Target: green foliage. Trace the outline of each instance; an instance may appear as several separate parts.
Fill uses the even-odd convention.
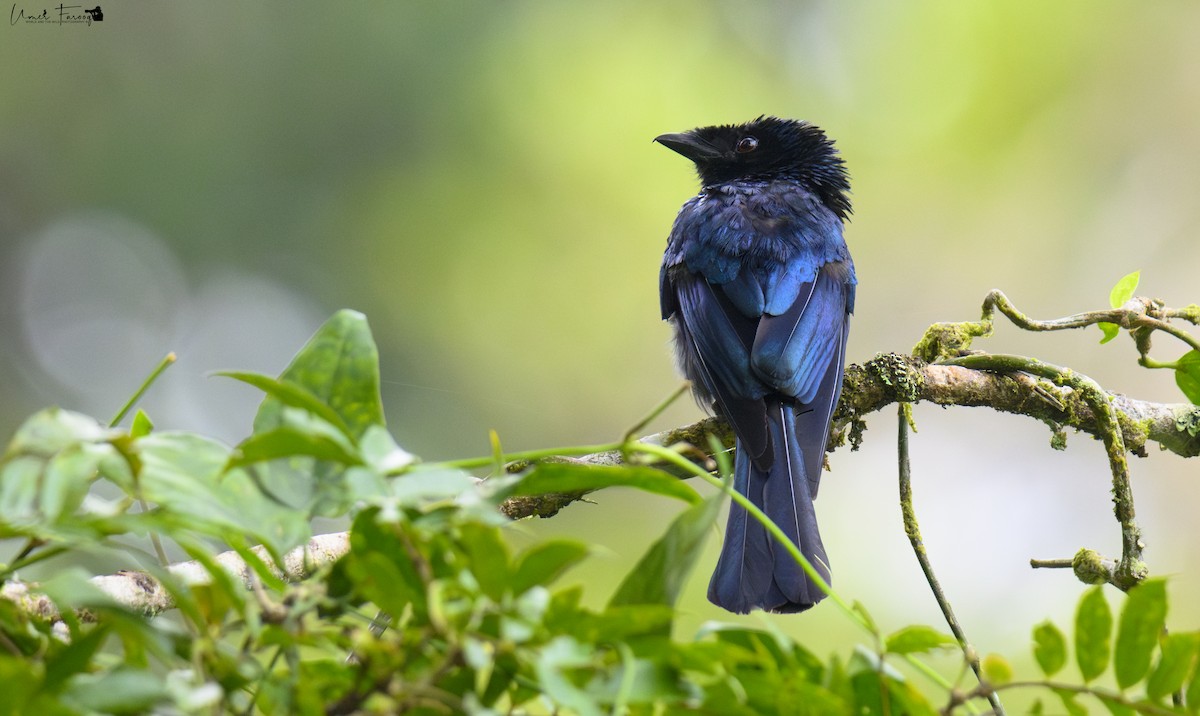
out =
[[[1160,634],[1165,625],[1166,607],[1165,581],[1160,580],[1150,580],[1136,587],[1130,591],[1120,616],[1113,658],[1115,675],[1119,688],[1125,689],[1142,680],[1147,673]]]
[[[1110,656],[1113,621],[1110,608],[1104,594],[1102,586],[1096,586],[1086,592],[1078,604],[1075,623],[1075,637],[1076,657],[1079,670],[1085,682],[1089,682],[1100,676],[1108,667]]]
[[[988,654],[982,660],[981,667],[985,678],[991,685],[1002,686],[1008,684],[1013,680],[1014,676],[1013,668],[1007,659],[997,654]]]
[[[1121,609],[1114,646],[1112,639],[1113,619],[1101,587],[1090,588],[1080,600],[1076,613],[1074,641],[1080,673],[1086,685],[1104,676],[1110,663],[1117,691],[1090,685],[1080,686],[1048,681],[1066,665],[1067,640],[1053,623],[1045,622],[1035,627],[1033,634],[1035,659],[1047,681],[1039,683],[1059,696],[1068,714],[1088,713],[1080,696],[1091,696],[1113,714],[1196,714],[1200,694],[1198,660],[1200,653],[1200,632],[1166,633],[1165,627],[1168,605],[1165,580],[1153,578],[1130,590]],[[1140,696],[1128,693],[1139,685],[1143,688]]]
[[[1160,645],[1160,657],[1149,677],[1146,686],[1147,697],[1153,700],[1159,700],[1181,689],[1187,678],[1193,671],[1200,635],[1195,633],[1173,634],[1165,636]]]
[[[482,482],[450,464],[421,464],[388,434],[378,398],[376,350],[363,316],[344,311],[330,319],[278,379],[246,373],[225,373],[266,393],[253,433],[233,449],[195,434],[156,431],[150,417],[138,411],[129,429],[110,428],[87,416],[52,408],[34,415],[17,431],[0,461],[0,539],[13,557],[0,570],[6,589],[31,589],[0,599],[0,714],[171,713],[507,713],[934,714],[940,710],[896,666],[923,654],[957,647],[953,638],[929,626],[906,626],[885,637],[863,607],[832,598],[869,638],[848,656],[823,659],[779,633],[709,622],[697,635],[674,635],[675,605],[710,534],[725,493],[703,500],[689,484],[656,469],[636,464],[602,467],[547,461]],[[1169,694],[1183,690],[1189,704],[1200,691],[1196,667],[1200,636],[1176,633],[1158,642],[1167,607],[1162,582],[1150,582],[1130,593],[1112,649],[1112,619],[1101,591],[1089,590],[1079,604],[1074,642],[1084,683],[1103,676],[1111,660],[1123,689],[1145,683],[1145,698],[1049,682],[1069,713],[1082,713],[1088,693],[1117,712],[1183,709],[1165,704]],[[636,489],[681,509],[601,609],[585,607],[582,591],[563,582],[573,569],[588,567],[591,548],[574,540],[544,540],[514,552],[499,505],[506,499],[591,491],[610,486]],[[157,580],[177,611],[177,619],[155,618],[157,608],[119,603],[78,567],[56,566],[53,578],[33,584],[16,580],[55,560],[77,565],[80,556],[139,567]],[[307,574],[282,579],[285,553],[309,539],[311,518],[331,515],[351,519],[348,554]],[[1012,664],[991,654],[982,662],[988,685],[941,694],[953,712],[994,690],[1018,687]],[[127,545],[151,532],[197,563],[204,578],[186,578]],[[1034,631],[1036,661],[1048,678],[1065,667],[1068,639],[1046,622]],[[232,549],[250,566],[252,589],[223,568],[214,555]],[[32,606],[42,594],[54,609]]]
[[[1049,677],[1055,675],[1065,666],[1067,658],[1067,649],[1066,640],[1061,631],[1052,623],[1048,621],[1035,627],[1033,633],[1035,660],[1044,674]]]
[[[244,373],[233,373],[238,378],[263,388],[269,396],[261,405],[254,423],[254,433],[259,434],[288,423],[287,408],[296,406],[322,418],[352,439],[360,438],[370,426],[384,426],[383,408],[379,390],[378,352],[364,315],[354,311],[342,310],[329,319],[300,351],[274,383],[281,387],[274,389]]]
[[[1175,364],[1175,379],[1179,388],[1193,404],[1200,405],[1200,351],[1192,349],[1181,357]]]
[[[613,467],[607,466],[587,466],[567,463],[549,462],[535,466],[509,490],[505,492],[504,496],[522,496],[537,495],[552,492],[585,492],[606,487],[620,486],[633,487],[646,492],[673,497],[695,505],[701,498],[694,489],[677,478],[655,469],[632,466]]]
[[[1140,270],[1129,273],[1118,280],[1111,290],[1109,299],[1111,308],[1119,308],[1134,296],[1140,280]]]
[[[610,602],[611,606],[638,604],[658,604],[673,607],[679,594],[699,555],[718,513],[721,497],[715,496],[691,506],[675,519],[661,538],[655,542],[621,584]]]
[[[1200,405],[1200,351],[1193,348],[1176,361],[1160,362],[1149,358],[1146,354],[1150,346],[1150,329],[1140,328],[1131,332],[1142,356],[1140,363],[1146,367],[1174,369],[1176,384],[1192,404]],[[1110,293],[1110,306],[1115,309],[1120,308],[1133,297],[1140,281],[1140,271],[1135,271],[1123,277],[1115,284]],[[1120,328],[1116,323],[1100,322],[1096,324],[1103,333],[1102,344],[1110,341],[1118,335]],[[1195,313],[1189,308],[1173,314],[1195,322]]]
[[[926,626],[908,626],[888,636],[885,643],[885,649],[887,653],[898,654],[926,653],[936,649],[955,646],[957,642],[953,637]]]
[[[1134,271],[1118,280],[1111,290],[1109,299],[1110,305],[1114,309],[1122,306],[1133,297],[1140,279],[1140,271]],[[1103,334],[1102,344],[1112,340],[1118,335],[1120,328],[1117,324],[1106,322],[1097,323]]]

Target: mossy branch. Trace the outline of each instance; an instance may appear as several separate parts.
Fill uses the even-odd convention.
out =
[[[92,577],[88,582],[117,603],[148,616],[153,616],[175,608],[175,601],[170,591],[157,579],[144,571],[122,571],[116,574]],[[300,581],[312,575],[318,568],[331,564],[349,551],[349,533],[343,532],[316,536],[284,555],[282,570],[276,566],[268,551],[260,546],[250,548],[262,563],[268,566],[277,578],[289,582]],[[0,598],[14,602],[27,614],[50,621],[58,620],[60,615],[57,607],[51,599],[38,591],[36,585],[16,580],[8,580],[0,588]],[[215,555],[212,561],[249,590],[254,586],[258,578],[249,564],[235,550]],[[185,585],[206,584],[212,582],[212,575],[204,565],[196,560],[167,565],[166,572],[171,578]],[[77,616],[90,621],[91,615],[84,613]]]
[[[1145,439],[1156,439],[1165,448],[1186,456],[1196,455],[1197,411],[1196,406],[1157,406],[1152,417],[1141,410],[1122,411],[1118,408],[1144,407],[1123,404],[1127,399],[1107,393],[1093,379],[1073,371],[1022,356],[992,355],[969,351],[973,338],[991,336],[996,311],[1024,330],[1043,331],[1077,329],[1105,322],[1130,331],[1139,353],[1139,364],[1151,368],[1172,367],[1150,357],[1152,333],[1159,331],[1176,338],[1194,350],[1200,350],[1200,341],[1170,323],[1172,317],[1200,324],[1200,307],[1192,305],[1182,309],[1169,308],[1160,300],[1134,296],[1119,307],[1048,320],[1035,320],[1022,313],[1000,290],[992,290],[985,299],[980,322],[942,323],[932,326],[913,351],[920,358],[943,365],[981,370],[1014,378],[1046,379],[1050,384],[1035,383],[1023,408],[1042,413],[1041,418],[1053,427],[1066,425],[1086,430],[1104,442],[1112,473],[1114,512],[1122,531],[1122,556],[1115,564],[1090,550],[1082,550],[1071,560],[1030,561],[1034,567],[1062,567],[1070,564],[1079,578],[1087,583],[1108,582],[1125,591],[1145,579],[1148,569],[1141,559],[1143,546],[1135,516],[1126,451],[1144,456]],[[1080,412],[1067,399],[1083,403],[1088,412],[1089,430],[1070,420]],[[1060,449],[1065,443],[1065,434],[1057,427],[1051,445]],[[1054,413],[1064,413],[1067,418],[1059,420]],[[1151,438],[1151,426],[1158,428]]]
[[[982,687],[985,681],[977,652],[971,645],[934,571],[922,538],[913,500],[908,432],[911,426],[911,405],[902,403],[898,412],[898,460],[899,494],[904,528],[922,571],[947,624],[951,630],[963,653],[965,662],[969,665]],[[1004,716],[1005,710],[997,693],[990,692],[985,695],[995,715]]]
[[[853,450],[861,444],[867,416],[897,402],[928,402],[943,406],[986,407],[1002,412],[1033,418],[1050,426],[1052,443],[1061,448],[1066,429],[1073,429],[1102,440],[1103,428],[1095,410],[1081,391],[1028,373],[1003,373],[957,365],[930,364],[921,359],[891,352],[847,367],[841,401],[835,413],[827,448],[830,452],[849,443]],[[1162,448],[1188,458],[1200,454],[1200,406],[1157,403],[1105,392],[1126,451],[1145,457],[1147,443],[1156,443]],[[720,418],[711,418],[643,438],[648,443],[668,446],[686,444],[710,456],[705,436],[714,433],[725,448],[733,447],[733,434],[728,424]],[[571,493],[512,499],[503,504],[505,514],[515,519],[533,516],[549,517],[584,495]],[[615,449],[572,457],[553,458],[595,465],[614,465],[623,463],[622,451]],[[666,463],[652,465],[680,477],[688,476],[676,467]],[[529,465],[529,461],[518,461],[509,467],[516,471]]]
[[[849,442],[853,448],[860,444],[866,416],[896,402],[928,402],[943,406],[987,407],[1000,412],[1027,416],[1048,424],[1055,434],[1068,427],[1100,439],[1102,428],[1094,410],[1081,392],[1067,386],[1057,386],[1052,380],[1025,373],[1000,373],[960,365],[927,363],[919,358],[892,353],[879,355],[863,364],[854,364],[847,367],[841,403],[835,413],[829,450]],[[1185,457],[1200,456],[1200,406],[1181,403],[1157,403],[1106,392],[1127,451],[1144,457],[1147,442],[1158,443],[1162,448]]]

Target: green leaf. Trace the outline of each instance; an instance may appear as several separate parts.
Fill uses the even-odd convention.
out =
[[[568,709],[583,716],[599,716],[604,713],[599,704],[590,696],[574,684],[566,672],[589,665],[593,657],[593,648],[589,645],[582,644],[567,636],[560,636],[548,643],[541,651],[535,666],[538,679],[546,695],[557,705]]]
[[[724,622],[706,622],[701,626],[696,635],[698,641],[712,637],[723,644],[734,645],[749,654],[755,654],[762,660],[777,664],[784,663],[793,646],[789,639],[784,635]]]
[[[1192,675],[1185,692],[1185,702],[1188,709],[1188,713],[1193,714],[1200,712],[1200,668],[1197,668]]]
[[[296,457],[309,457],[338,463],[344,465],[363,465],[362,458],[335,440],[323,435],[311,433],[294,427],[284,426],[261,432],[257,432],[240,444],[231,456],[228,463],[230,469],[272,460]]]
[[[1085,682],[1090,682],[1102,674],[1109,665],[1113,620],[1110,608],[1101,586],[1097,586],[1085,592],[1078,605],[1075,622],[1075,644],[1077,664]]]
[[[609,606],[600,615],[587,612],[572,614],[568,622],[561,613],[553,616],[558,622],[554,625],[564,628],[582,642],[591,644],[612,643],[648,636],[661,636],[669,633],[675,614],[671,607],[660,604]],[[548,628],[552,623],[549,614],[546,620]]]
[[[338,418],[338,427],[316,413],[290,405],[274,395],[268,395],[261,404],[254,422],[254,434],[266,433],[276,429],[290,427],[311,435],[323,435],[332,443],[347,442],[349,452],[356,452],[351,444],[361,440],[370,426],[385,426],[379,387],[378,353],[364,315],[343,309],[323,324],[278,378],[279,383],[298,387],[328,407]],[[347,462],[338,459],[326,460],[315,456],[298,460],[271,463],[255,470],[265,483],[312,485],[302,509],[310,515],[332,517],[344,515],[352,506],[344,478]],[[288,392],[289,400],[297,396]]]
[[[41,665],[23,654],[13,654],[6,650],[0,652],[0,681],[5,687],[4,700],[0,705],[0,714],[7,716],[17,716],[33,712],[49,716],[72,715],[76,712],[61,706],[55,711],[38,709],[31,712],[30,703],[35,699],[34,694],[39,692],[43,703],[49,701],[51,697],[42,686],[40,675]]]
[[[265,544],[274,554],[280,554],[308,539],[311,530],[304,512],[280,504],[266,495],[244,470],[225,470],[230,450],[220,443],[189,433],[157,432],[136,442],[142,464],[140,480],[142,496],[150,502],[157,503],[168,515],[187,516],[188,530],[222,538],[229,532],[247,537],[253,543]]]
[[[214,374],[243,382],[260,389],[284,405],[303,409],[319,417],[337,429],[353,442],[357,437],[339,414],[304,386],[287,380],[277,379],[259,373],[235,371],[221,371]]]
[[[936,716],[939,712],[931,706],[925,697],[910,682],[889,678],[887,682],[889,695],[892,701],[892,708],[891,713],[904,714],[911,716]]]
[[[995,653],[986,655],[982,660],[981,666],[984,676],[992,685],[1002,685],[1013,681],[1013,669],[1009,662],[1001,656]]]
[[[1132,298],[1139,282],[1140,276],[1140,271],[1135,271],[1121,278],[1111,289],[1109,299],[1111,308],[1119,308]],[[1106,322],[1101,322],[1097,324],[1103,334],[1101,344],[1111,341],[1119,334],[1120,328],[1117,324]]]
[[[852,700],[852,707],[845,712],[850,714],[879,715],[890,713],[890,701],[886,707],[882,702],[883,695],[886,691],[886,684],[879,673],[871,670],[860,670],[849,677],[849,682],[851,689],[849,695]]]
[[[138,409],[132,421],[130,432],[130,436],[134,438],[139,438],[148,435],[153,431],[154,425],[152,421],[146,413],[142,409]]]
[[[723,492],[691,506],[672,521],[665,534],[655,542],[629,574],[624,579],[609,603],[610,606],[634,604],[661,604],[673,606],[705,543],[724,497]]]
[[[1050,621],[1046,621],[1034,628],[1033,634],[1035,658],[1045,677],[1051,677],[1064,667],[1067,659],[1067,646],[1065,637],[1059,629]]]
[[[936,713],[925,701],[908,686],[903,677],[892,665],[881,659],[879,655],[860,645],[855,648],[848,665],[848,673],[851,691],[845,695],[855,702],[854,707],[843,713],[868,714],[908,713],[932,715]],[[792,711],[781,709],[777,712],[788,713]],[[888,701],[883,703],[885,696]]]
[[[351,532],[351,553],[337,563],[355,591],[395,616],[402,614],[406,605],[411,605],[419,615],[424,615],[427,608],[428,589],[410,555],[412,549],[420,549],[411,538],[402,540],[400,535],[405,525],[380,523],[378,507],[361,511],[355,519]]]
[[[1176,362],[1175,373],[1175,378],[1177,385],[1187,398],[1195,405],[1200,405],[1200,352],[1194,349],[1186,353]]]
[[[82,414],[56,408],[49,408],[33,415],[22,424],[10,442],[5,457],[21,454],[29,454],[49,457],[74,444],[85,442],[98,442],[119,436],[120,431],[103,427],[93,418]]]
[[[675,703],[689,696],[671,665],[654,660],[633,658],[632,652],[626,647],[625,652],[626,656],[619,668],[614,668],[609,671],[606,678],[589,683],[588,692],[603,703],[612,703],[616,713],[628,713],[626,706],[630,704]]]
[[[524,551],[517,559],[511,584],[512,592],[519,595],[534,586],[550,584],[564,572],[584,559],[589,553],[589,548],[581,542],[562,540],[554,540],[535,545]]]
[[[207,626],[214,627],[222,623],[232,609],[239,615],[244,616],[246,603],[250,596],[242,582],[216,560],[205,545],[196,540],[183,540],[181,545],[192,560],[198,562],[209,577],[206,583],[191,586],[198,610]]]
[[[1114,655],[1114,669],[1118,687],[1123,690],[1137,683],[1145,677],[1149,668],[1152,654],[1164,627],[1167,610],[1166,585],[1162,579],[1146,580],[1128,592],[1120,617]]]
[[[350,577],[354,580],[358,593],[389,614],[402,614],[406,606],[418,604],[413,600],[417,595],[394,560],[378,552],[369,552],[360,556],[352,562],[349,568]]]
[[[381,396],[377,349],[365,316],[355,311],[341,310],[323,324],[279,377],[279,382],[294,385],[305,390],[336,413],[354,438],[359,439],[370,425],[385,425]],[[254,422],[254,432],[265,432],[283,425],[282,412],[286,404],[279,397],[269,396],[261,405]]]
[[[288,584],[256,550],[243,543],[230,545],[233,549],[243,560],[246,564],[259,578],[265,587],[281,592],[288,588]]]
[[[1196,633],[1182,633],[1180,634],[1170,634],[1163,639],[1160,645],[1160,659],[1147,681],[1146,690],[1149,699],[1158,700],[1181,689],[1193,666],[1200,643]]]
[[[380,425],[371,425],[365,431],[361,441],[360,448],[363,458],[373,469],[382,474],[396,474],[416,461],[415,457],[400,447],[386,428]]]
[[[554,493],[581,492],[615,486],[633,487],[648,492],[676,498],[694,504],[701,500],[695,489],[676,477],[652,468],[633,466],[593,466],[565,463],[546,463],[538,465],[520,480],[506,496],[527,496]]]
[[[470,568],[484,593],[497,602],[502,598],[511,578],[508,547],[501,538],[497,528],[476,523],[466,523],[461,528],[462,541],[470,562]]]
[[[400,477],[389,481],[391,494],[398,503],[404,505],[414,505],[426,502],[447,499],[457,497],[477,488],[478,481],[468,473],[458,470],[433,467],[427,469],[419,468],[406,473]]]
[[[17,456],[0,463],[0,537],[16,536],[23,533],[14,529],[18,524],[34,524],[40,521],[38,515],[38,494],[44,462],[41,458],[29,456]]]
[[[91,713],[144,713],[152,711],[152,707],[167,696],[165,683],[161,675],[148,671],[119,668],[115,670],[93,674],[83,674],[74,678],[63,693],[63,701]]]
[[[822,684],[787,677],[776,691],[755,694],[750,705],[762,704],[764,708],[756,712],[750,711],[748,716],[758,713],[799,713],[814,716],[839,716],[853,712],[851,705],[843,698]],[[937,715],[932,709],[924,711],[918,707],[918,703],[905,699],[909,685],[889,682],[893,703],[892,714],[912,714],[910,716]],[[728,713],[747,714],[746,710],[735,710],[733,703],[723,708],[717,703],[717,708],[699,709],[705,713],[724,714]]]
[[[52,457],[47,463],[43,472],[40,498],[42,513],[52,520],[67,518],[79,508],[88,492],[100,461],[106,452],[112,452],[111,446],[103,446],[83,443],[66,449]]]
[[[105,626],[94,626],[78,639],[74,639],[64,647],[48,656],[45,661],[45,673],[43,688],[53,692],[74,675],[89,671],[92,659],[103,644],[109,633]]]
[[[955,638],[927,626],[909,626],[895,632],[886,638],[886,652],[896,654],[925,653],[938,648],[957,645]]]
[[[1112,308],[1119,308],[1133,297],[1140,280],[1140,270],[1130,273],[1123,277],[1115,284],[1110,292],[1110,304]]]

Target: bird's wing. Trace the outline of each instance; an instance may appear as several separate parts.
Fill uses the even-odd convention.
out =
[[[752,365],[760,378],[777,391],[794,398],[801,404],[812,404],[828,372],[827,368],[839,357],[854,286],[848,265],[840,262],[823,265],[813,281],[801,284],[791,305],[779,315],[764,315],[758,324],[752,347]]]
[[[685,364],[693,366],[691,378],[701,380],[707,393],[715,399],[718,409],[730,422],[751,456],[757,458],[769,455],[769,439],[762,400],[763,395],[769,390],[756,376],[750,365],[751,348],[755,339],[757,317],[748,317],[739,312],[719,288],[715,287],[702,276],[680,271],[671,281],[679,310],[674,319],[679,322],[680,340],[679,350],[683,352]]]
[[[779,315],[766,315],[760,320],[752,347],[751,363],[758,377],[775,390],[796,399],[797,432],[806,461],[806,471],[814,497],[820,476],[829,423],[840,395],[844,365],[844,356],[854,292],[853,273],[849,263],[837,262],[823,265],[812,282],[803,284],[791,306]]]

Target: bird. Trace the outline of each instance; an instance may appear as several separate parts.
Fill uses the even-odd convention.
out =
[[[763,115],[747,123],[709,126],[655,137],[655,141],[693,161],[701,183],[701,191],[682,206],[671,228],[660,273],[660,313],[674,328],[674,349],[679,370],[690,380],[697,403],[727,420],[736,435],[733,486],[776,523],[829,585],[830,572],[814,509],[831,420],[841,392],[850,316],[853,312],[857,277],[842,230],[851,213],[849,176],[843,159],[823,130],[808,122]],[[708,588],[708,600],[727,611],[744,614],[756,609],[778,613],[797,613],[815,606],[826,594],[759,522],[734,501],[730,508],[722,549]]]

